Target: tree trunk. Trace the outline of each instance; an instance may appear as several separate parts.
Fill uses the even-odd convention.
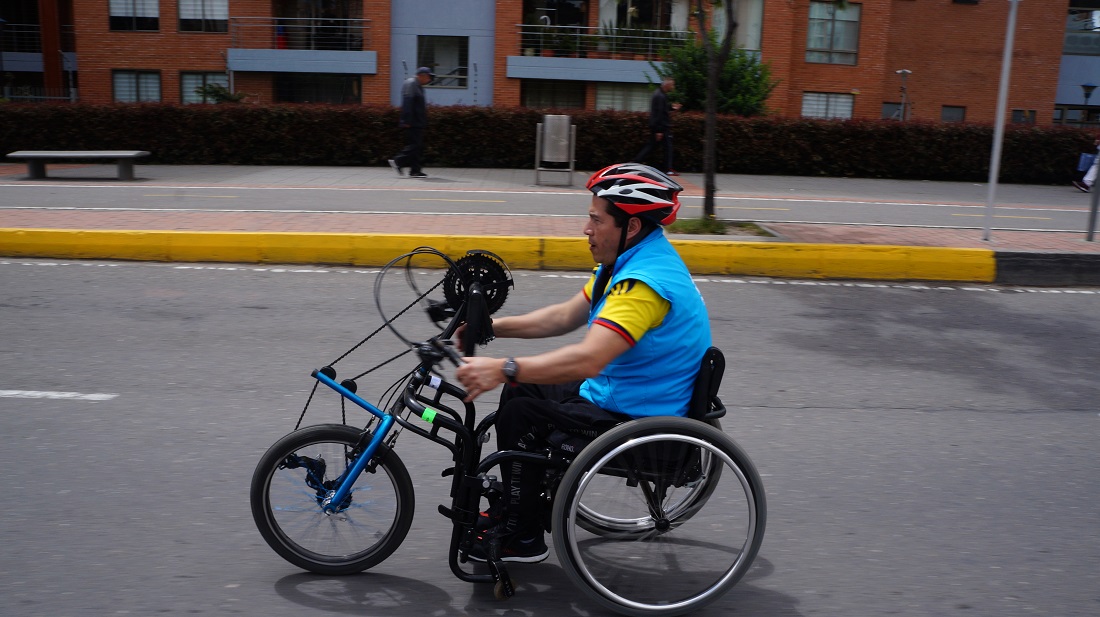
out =
[[[695,14],[703,39],[707,57],[707,85],[705,107],[704,146],[704,219],[715,219],[715,205],[717,158],[716,130],[717,126],[717,95],[720,71],[730,57],[733,41],[733,35],[737,26],[734,16],[735,0],[708,0],[717,10],[719,6],[725,11],[726,19],[724,37],[717,49],[709,34],[710,30],[707,23],[707,15],[704,9],[705,0],[695,0]]]

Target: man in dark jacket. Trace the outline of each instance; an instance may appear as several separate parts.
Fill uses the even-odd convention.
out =
[[[402,87],[402,103],[399,124],[405,131],[406,146],[393,158],[387,162],[399,176],[403,175],[402,167],[410,167],[409,176],[417,178],[428,177],[421,169],[421,158],[423,153],[424,133],[427,121],[426,101],[423,86],[431,82],[435,77],[430,68],[420,66],[415,76],[405,80]]]
[[[670,118],[670,111],[680,109],[680,103],[670,103],[667,94],[675,88],[675,80],[670,77],[665,77],[660,85],[654,92],[651,99],[649,119],[649,139],[633,160],[633,162],[644,163],[647,158],[658,144],[663,144],[664,150],[664,166],[660,169],[669,175],[679,175],[672,169],[673,153],[673,148]]]

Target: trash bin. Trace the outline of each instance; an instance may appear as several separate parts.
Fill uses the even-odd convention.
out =
[[[572,186],[573,182],[575,142],[575,126],[571,124],[571,117],[567,115],[543,115],[543,122],[537,124],[535,166],[536,176],[535,181],[536,185],[541,184],[541,176],[542,172],[564,173],[568,175],[566,185]]]

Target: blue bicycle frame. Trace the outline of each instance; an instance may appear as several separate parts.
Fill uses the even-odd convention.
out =
[[[379,424],[366,448],[349,469],[341,480],[338,487],[325,498],[321,504],[322,510],[329,514],[334,513],[337,508],[336,504],[341,504],[350,492],[356,480],[372,459],[395,421],[395,415],[386,413],[362,398],[352,391],[334,380],[320,370],[315,370],[312,375],[316,379],[380,420]]]

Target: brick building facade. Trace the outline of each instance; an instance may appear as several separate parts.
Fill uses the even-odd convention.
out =
[[[444,68],[452,66],[450,81],[436,85],[429,96],[433,103],[643,109],[654,75],[648,54],[611,58],[594,45],[609,23],[684,30],[697,26],[688,16],[695,0],[324,0],[306,3],[292,0],[10,0],[0,14],[10,24],[2,40],[9,87],[25,84],[59,87],[77,82],[82,103],[156,99],[168,103],[194,102],[194,84],[222,83],[258,102],[322,102],[396,105],[401,82],[426,58],[463,58],[436,62]],[[739,0],[738,42],[749,40],[778,82],[767,105],[778,116],[993,121],[1010,0],[863,0],[838,11],[833,3],[810,0]],[[1058,119],[1056,95],[1067,84],[1059,82],[1069,8],[1091,4],[1084,0],[1031,0],[1019,3],[1009,100],[1010,120],[1049,123]],[[38,64],[11,44],[13,20],[36,19],[41,41]],[[544,36],[572,36],[572,54],[540,54]],[[340,31],[346,37],[341,47],[306,45],[289,39],[320,40],[319,33]],[[47,49],[70,28],[73,40],[70,61]],[[576,51],[578,41],[592,47]]]

